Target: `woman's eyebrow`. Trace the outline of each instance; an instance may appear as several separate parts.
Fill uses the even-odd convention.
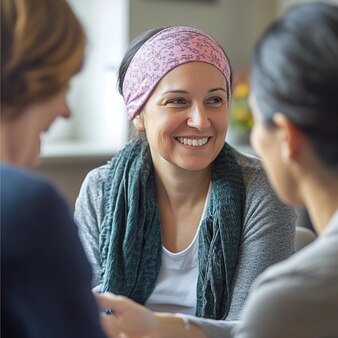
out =
[[[224,88],[220,87],[216,88],[214,88],[209,90],[208,92],[210,93],[215,91],[219,91],[220,90],[226,92],[226,90]]]
[[[170,90],[166,91],[160,95],[162,95],[162,96],[167,94],[174,93],[188,94],[188,91],[178,89],[176,90]],[[221,87],[216,87],[218,88],[213,88],[209,90],[208,89],[208,93],[209,93],[221,90],[222,91],[226,92],[226,90],[225,89]]]
[[[162,93],[162,96],[167,94],[174,93],[188,94],[188,92],[184,90],[176,89],[178,90],[172,90],[164,91],[166,92]]]

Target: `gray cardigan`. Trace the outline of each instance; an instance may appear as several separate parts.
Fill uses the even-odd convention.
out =
[[[288,259],[266,270],[255,282],[247,302],[245,305],[239,322],[218,321],[186,316],[205,331],[210,338],[327,338],[338,338],[338,210],[331,220],[324,233],[312,243]]]
[[[290,256],[294,251],[295,211],[280,202],[270,186],[259,159],[255,157],[236,153],[236,159],[242,169],[243,177],[246,188],[246,198],[243,229],[240,250],[240,256],[234,278],[231,304],[227,319],[232,320],[238,319],[239,313],[248,294],[248,290],[256,277],[269,266]],[[104,216],[103,194],[104,186],[108,172],[108,166],[104,165],[89,172],[83,183],[76,203],[75,214],[75,219],[79,227],[79,234],[93,268],[93,287],[100,283],[101,267],[99,245],[99,229]]]

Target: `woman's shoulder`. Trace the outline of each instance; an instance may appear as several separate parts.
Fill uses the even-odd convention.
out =
[[[270,185],[267,178],[265,171],[262,164],[262,160],[256,156],[252,154],[242,152],[233,148],[234,153],[236,161],[240,167],[242,171],[243,179],[247,189],[253,186],[261,185],[269,187]]]
[[[255,283],[257,287],[272,282],[284,284],[285,288],[294,286],[296,290],[299,289],[305,290],[307,288],[312,289],[323,290],[329,288],[334,285],[335,295],[338,296],[338,290],[337,286],[338,278],[338,232],[332,234],[322,235],[304,248],[296,253],[286,260],[279,263],[269,268],[259,277]]]
[[[80,210],[88,212],[88,203],[92,203],[96,204],[101,205],[105,187],[109,179],[108,179],[110,171],[110,166],[109,162],[105,164],[93,169],[89,171],[82,183],[78,197],[76,201],[75,210],[75,214],[78,218],[78,211]],[[80,206],[85,203],[84,207]]]
[[[89,171],[88,174],[87,174],[84,182],[90,183],[91,184],[95,183],[96,184],[102,184],[107,180],[109,173],[109,167],[110,169],[109,163],[107,163],[105,164],[100,166]]]
[[[241,167],[243,171],[254,171],[259,172],[263,170],[263,168],[261,159],[252,153],[242,151],[236,148],[232,148],[237,162]]]
[[[278,212],[279,216],[286,220],[287,219],[292,223],[296,216],[294,209],[287,206],[279,199],[272,187],[264,169],[261,159],[254,155],[249,154],[245,154],[235,150],[235,157],[237,162],[241,168],[246,192],[246,209],[249,214],[254,214],[258,211],[265,213],[268,212],[271,214]]]
[[[66,225],[65,223],[71,222],[71,218],[68,206],[66,202],[56,187],[45,179],[33,173],[17,168],[9,166],[1,166],[1,178],[2,212],[1,217],[2,229],[16,229],[21,232],[29,231],[33,228],[42,232],[48,223],[50,229],[56,224],[59,228]],[[59,220],[60,225],[55,223]]]
[[[34,173],[21,168],[10,165],[4,164],[3,165],[2,163],[0,172],[1,174],[1,180],[5,187],[9,185],[14,186],[16,185],[19,186],[22,184],[29,185],[33,185],[40,184],[44,185],[49,184],[47,180],[35,174]]]
[[[255,281],[252,287],[252,291],[242,314],[242,321],[246,325],[240,328],[245,332],[250,329],[252,336],[271,336],[275,331],[283,330],[283,336],[288,337],[304,336],[311,326],[311,337],[317,337],[321,336],[330,337],[336,336],[333,332],[337,333],[338,327],[336,316],[338,305],[337,301],[338,293],[338,254],[337,237],[334,241],[328,236],[316,240],[289,258],[266,269]],[[264,324],[258,328],[256,323],[264,318]],[[294,323],[286,327],[282,323]]]
[[[289,285],[284,281],[290,281],[290,285],[304,289],[305,285],[310,288],[314,286],[318,287],[322,283],[321,287],[316,289],[325,289],[333,285],[337,296],[338,292],[337,284],[338,280],[338,212],[331,221],[329,226],[326,231],[319,236],[312,242],[294,254],[290,258],[268,268],[255,282],[256,286],[260,286],[266,283],[274,282]],[[297,279],[299,283],[294,283]]]
[[[89,171],[84,181],[84,184],[97,185],[103,185],[108,180],[109,176],[113,174],[118,171],[117,167],[120,166],[124,167],[128,158],[137,155],[141,153],[141,148],[147,146],[146,144],[136,140],[130,141],[120,150],[106,163],[100,166]]]
[[[7,165],[1,165],[1,192],[5,198],[1,201],[6,204],[10,204],[14,199],[16,205],[20,205],[21,201],[25,205],[31,204],[38,199],[45,200],[49,196],[63,200],[56,187],[46,179],[33,173],[23,169]]]

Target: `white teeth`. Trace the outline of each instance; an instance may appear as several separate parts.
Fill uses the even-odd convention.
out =
[[[180,137],[176,139],[181,143],[185,145],[194,146],[200,146],[204,145],[208,142],[208,138],[207,137],[198,139],[192,139]]]

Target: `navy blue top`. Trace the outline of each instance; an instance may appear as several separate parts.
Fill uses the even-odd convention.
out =
[[[0,185],[1,193],[1,336],[5,338],[14,337],[46,337],[50,338],[71,337],[77,338],[90,337],[101,338],[105,336],[100,326],[97,306],[91,292],[91,270],[77,234],[77,228],[70,214],[65,202],[52,185],[40,178],[21,170],[5,165],[0,165],[1,179]]]

